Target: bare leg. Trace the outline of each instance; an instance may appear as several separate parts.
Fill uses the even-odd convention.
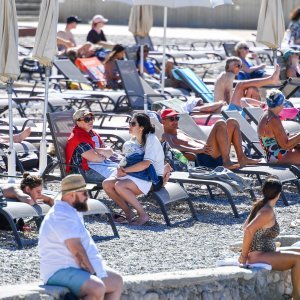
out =
[[[134,214],[128,205],[117,192],[115,188],[117,180],[114,178],[109,178],[105,180],[104,180],[102,184],[104,190],[109,197],[123,210],[126,216],[126,220],[127,219],[129,223],[134,215]]]
[[[92,300],[103,300],[104,298],[106,288],[104,283],[100,278],[91,275],[90,279],[85,282],[81,287],[79,297],[81,298],[79,299]]]
[[[246,98],[250,98],[260,101],[260,99],[261,101],[259,92],[258,88],[254,87],[249,87],[246,91],[245,96]]]
[[[31,132],[31,128],[29,127],[28,126],[25,130],[20,133],[13,136],[13,141],[16,143],[20,143],[25,140],[29,135],[30,137]]]
[[[279,78],[280,70],[279,66],[277,64],[275,72],[270,76],[265,78],[248,80],[242,81],[238,83],[237,84],[234,91],[231,99],[231,103],[236,105],[241,106],[241,99],[245,96],[245,92],[248,88],[253,87],[259,88],[260,87],[267,85],[277,84],[279,82]]]
[[[248,158],[244,153],[242,147],[242,138],[241,133],[238,122],[234,119],[228,119],[227,122],[227,126],[229,145],[229,149],[226,151],[230,151],[231,142],[233,144],[237,155],[238,161],[239,162],[241,167],[245,166],[246,165],[253,165],[257,164],[261,160],[252,159]]]
[[[282,271],[286,270],[291,269],[291,273],[293,289],[293,294],[292,292],[293,299],[299,300],[300,298],[300,253],[291,251],[285,251],[281,252],[268,253],[258,252],[254,252],[249,254],[248,263],[266,263],[271,265],[274,270]]]
[[[136,196],[137,196],[143,193],[138,189],[138,188],[134,182],[129,179],[123,179],[125,180],[120,180],[116,182],[115,187],[117,194],[121,196],[126,202],[136,209],[138,216],[138,218],[133,222],[130,224],[137,225],[142,225],[149,221],[149,217],[146,213],[143,207],[137,199]]]
[[[113,270],[108,270],[107,273],[108,277],[102,278],[103,283],[104,282],[106,289],[104,300],[119,300],[121,297],[122,292],[123,288],[123,280],[121,275]]]
[[[230,160],[229,155],[230,145],[229,143],[227,129],[225,121],[221,120],[218,120],[213,127],[212,131],[211,131],[207,140],[207,145],[211,146],[212,150],[211,157],[215,158],[219,157],[221,155],[223,162],[223,166],[229,169],[234,169],[239,167],[239,164],[235,164]]]
[[[300,151],[296,150],[290,150],[283,158],[278,161],[279,164],[289,164],[300,165]]]

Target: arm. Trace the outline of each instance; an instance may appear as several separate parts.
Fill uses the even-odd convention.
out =
[[[261,64],[257,66],[255,66],[249,67],[244,64],[243,63],[242,70],[246,73],[251,73],[258,70],[263,69],[267,66],[265,64]]]
[[[6,186],[2,187],[2,189],[4,197],[14,199],[20,200],[18,201],[25,203],[32,205],[36,204],[36,203],[29,195],[24,193],[21,189],[13,185],[9,186]]]
[[[82,157],[91,162],[101,162],[105,160],[106,158],[105,156],[100,153],[98,153],[95,149],[91,149],[81,154]]]
[[[105,148],[95,148],[95,149],[97,153],[102,155],[106,157],[107,158],[111,157],[113,154],[113,150],[111,148],[107,147]]]
[[[296,134],[291,137],[288,137],[283,127],[282,122],[278,119],[272,119],[270,122],[270,127],[273,132],[275,138],[280,147],[283,149],[289,150],[292,149],[300,143],[300,133]]]
[[[96,272],[95,271],[88,258],[86,252],[81,243],[80,238],[71,238],[64,241],[68,249],[74,257],[76,261],[81,268],[85,270],[91,274],[93,274]]]
[[[45,203],[51,206],[55,205],[54,204],[54,199],[46,195],[42,194],[41,193],[41,198],[43,201]]]
[[[269,224],[273,222],[274,216],[273,210],[270,208],[262,208],[257,214],[253,220],[249,223],[248,224],[248,218],[246,222],[247,224],[244,229],[244,235],[242,247],[242,251],[239,260],[240,263],[246,263],[250,249],[253,239],[254,236],[257,230],[267,227]]]
[[[75,46],[72,42],[72,41],[67,40],[57,36],[57,45],[61,45],[66,47],[67,48]]]

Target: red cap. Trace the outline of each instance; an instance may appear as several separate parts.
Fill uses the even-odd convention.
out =
[[[167,109],[162,110],[161,114],[161,118],[164,119],[168,117],[175,116],[179,115],[180,114],[176,111],[172,109],[169,108]]]

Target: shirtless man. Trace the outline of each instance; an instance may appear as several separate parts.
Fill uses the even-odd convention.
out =
[[[235,78],[241,69],[242,67],[242,62],[240,58],[236,57],[230,57],[226,59],[225,71],[220,74],[217,78],[215,83],[214,96],[214,101],[217,102],[222,100],[229,104],[232,97],[233,91],[233,82]],[[259,100],[259,94],[257,88],[249,87],[245,92],[244,97],[251,98]]]
[[[214,168],[218,166],[223,166],[229,169],[234,169],[248,165],[258,164],[259,160],[250,159],[243,154],[241,134],[237,121],[233,119],[228,119],[227,121],[219,120],[214,124],[206,142],[204,141],[194,139],[184,132],[178,129],[179,113],[171,109],[166,109],[162,111],[161,116],[164,129],[164,132],[162,136],[162,140],[166,140],[172,148],[175,148],[183,152],[191,152],[197,155],[198,165]],[[238,163],[231,162],[229,155],[230,153],[231,143],[233,144],[238,158]]]
[[[17,199],[18,201],[33,205],[41,201],[50,205],[51,207],[54,203],[54,200],[50,197],[42,194],[43,185],[43,181],[39,176],[31,175],[28,173],[24,173],[23,178],[21,182],[19,187],[14,184],[5,184],[1,186],[1,188],[4,197],[12,199]]]
[[[76,16],[71,16],[67,18],[66,22],[66,26],[64,31],[59,31],[57,34],[57,40],[58,50],[60,51],[65,50],[68,48],[77,46],[73,35],[71,31],[71,30],[76,29],[78,23],[81,23],[81,20]]]

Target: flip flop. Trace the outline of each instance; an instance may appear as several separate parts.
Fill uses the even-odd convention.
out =
[[[120,224],[127,224],[129,223],[128,220],[127,220],[125,215],[119,214],[114,214],[113,217],[114,222]]]

